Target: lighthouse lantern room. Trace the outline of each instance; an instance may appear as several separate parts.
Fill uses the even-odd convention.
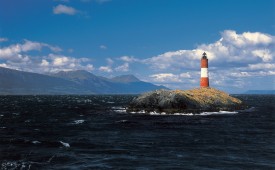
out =
[[[200,87],[209,87],[208,71],[208,61],[206,53],[204,52],[202,57],[201,60],[201,74]]]

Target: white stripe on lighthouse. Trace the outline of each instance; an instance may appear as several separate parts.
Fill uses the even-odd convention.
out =
[[[208,77],[208,68],[201,68],[201,77]]]

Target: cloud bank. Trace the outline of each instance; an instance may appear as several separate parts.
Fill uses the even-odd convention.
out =
[[[150,80],[154,82],[167,82],[165,83],[183,82],[187,78],[179,76],[182,74],[187,72],[194,78],[199,79],[198,72],[200,68],[200,59],[203,52],[207,53],[209,59],[210,71],[210,75],[213,81],[211,82],[215,85],[221,85],[225,84],[225,79],[232,79],[239,80],[239,78],[244,78],[254,76],[271,76],[275,75],[274,72],[275,64],[274,60],[275,50],[275,37],[271,35],[258,32],[245,32],[241,34],[237,34],[236,31],[230,30],[221,31],[221,38],[217,41],[213,43],[199,45],[196,49],[188,50],[171,51],[146,59],[142,61],[152,69],[162,73],[149,75]]]
[[[254,81],[260,81],[260,79],[270,75],[275,84],[275,61],[274,57],[275,53],[275,36],[259,32],[248,32],[238,33],[233,30],[226,30],[220,33],[220,39],[212,43],[199,45],[194,49],[182,49],[175,51],[170,51],[144,59],[132,56],[121,56],[113,59],[109,58],[106,59],[106,64],[95,67],[92,58],[83,58],[64,55],[60,47],[40,42],[36,42],[24,39],[23,43],[12,44],[8,46],[0,48],[0,66],[22,70],[42,73],[81,69],[90,71],[94,70],[104,73],[130,73],[139,74],[143,80],[170,87],[171,88],[186,88],[198,86],[200,77],[200,60],[203,52],[206,52],[209,59],[209,67],[210,85],[221,87],[232,86],[230,87],[242,88],[252,86]],[[106,46],[101,45],[100,48],[104,50]]]

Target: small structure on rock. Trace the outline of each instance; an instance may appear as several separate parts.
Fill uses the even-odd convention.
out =
[[[208,72],[208,61],[206,53],[204,52],[202,57],[201,60],[201,74],[200,87],[209,87],[209,83]]]

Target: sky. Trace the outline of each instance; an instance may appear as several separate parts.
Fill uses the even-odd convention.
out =
[[[86,70],[96,75],[110,77],[121,75],[132,74],[144,81],[165,86],[172,89],[189,89],[199,87],[200,81],[200,60],[203,52],[206,52],[209,60],[209,76],[210,86],[231,93],[240,93],[250,90],[275,90],[275,0],[163,0],[0,0],[0,66],[24,71],[48,74],[54,73],[59,71]]]

